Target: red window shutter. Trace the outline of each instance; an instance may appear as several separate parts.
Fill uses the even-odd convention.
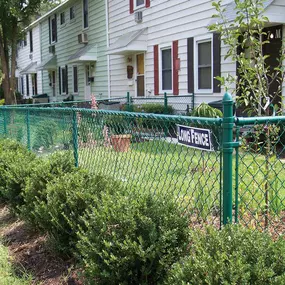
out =
[[[173,95],[179,95],[179,66],[178,49],[178,40],[174,41],[173,42]]]
[[[145,5],[146,8],[149,8],[150,6],[150,0],[146,0]]]
[[[154,93],[155,95],[159,95],[159,59],[159,49],[158,45],[155,45],[154,48]]]
[[[134,13],[134,0],[129,0],[129,4],[130,14]]]

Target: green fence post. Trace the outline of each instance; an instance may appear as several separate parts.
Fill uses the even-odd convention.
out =
[[[168,114],[168,101],[167,94],[165,91],[164,96],[164,114]]]
[[[127,111],[130,112],[131,110],[131,101],[130,92],[127,92]]]
[[[3,113],[3,119],[4,123],[3,121],[4,129],[4,135],[6,138],[8,134],[7,129],[7,110],[4,106]]]
[[[29,151],[31,150],[31,146],[30,133],[30,122],[29,109],[27,109],[26,112],[26,120],[27,136],[27,147]]]
[[[78,130],[77,119],[77,115],[75,110],[72,110],[72,118],[73,140],[73,148],[75,163],[75,167],[78,167],[79,163],[78,162]]]
[[[232,223],[232,197],[233,181],[232,177],[233,173],[232,161],[233,153],[233,129],[234,125],[233,106],[234,103],[232,97],[229,93],[225,93],[223,100],[223,121],[222,125],[223,131],[223,146],[222,144],[223,150],[223,224]]]

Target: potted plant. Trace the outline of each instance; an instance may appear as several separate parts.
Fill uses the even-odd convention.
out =
[[[119,116],[111,115],[107,117],[105,124],[108,128],[110,134],[111,140],[111,144],[113,148],[116,152],[128,152],[130,148],[131,140],[132,137],[131,132],[131,123],[129,119],[121,116]]]

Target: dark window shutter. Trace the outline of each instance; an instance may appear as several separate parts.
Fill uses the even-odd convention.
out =
[[[55,16],[55,40],[57,43],[57,14],[55,14],[54,18]]]
[[[149,8],[150,6],[150,0],[146,0],[145,5],[146,8]]]
[[[133,1],[135,0],[129,0],[129,6],[130,14],[134,13],[134,2]]]
[[[216,93],[220,93],[221,91],[220,81],[215,78],[216,77],[221,76],[221,45],[220,34],[218,33],[214,33],[213,36],[213,92]]]
[[[194,38],[192,37],[187,39],[187,58],[188,84],[188,93],[194,93]]]
[[[178,40],[174,41],[173,42],[173,95],[179,95],[179,78],[178,61]]]
[[[51,44],[51,19],[49,16],[48,20],[49,30],[49,44]]]
[[[58,74],[59,82],[58,84],[59,86],[59,94],[61,94],[61,69],[59,66],[58,70]]]
[[[155,95],[159,95],[159,59],[159,49],[158,45],[155,45],[154,48],[154,93]]]
[[[66,64],[65,68],[66,72],[65,70],[66,81],[65,83],[66,85],[66,94],[68,94],[68,67]]]

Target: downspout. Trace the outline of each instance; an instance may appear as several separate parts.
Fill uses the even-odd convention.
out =
[[[105,6],[106,24],[106,28],[107,46],[107,50],[109,47],[109,13],[108,0],[105,0]],[[107,69],[108,91],[108,98],[111,98],[110,81],[110,56],[111,55],[107,54]]]

